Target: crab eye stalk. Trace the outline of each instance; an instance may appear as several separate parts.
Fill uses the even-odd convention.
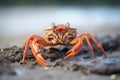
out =
[[[69,22],[65,25],[68,27],[70,27],[70,23]]]
[[[54,29],[55,27],[55,23],[52,23],[51,25]]]

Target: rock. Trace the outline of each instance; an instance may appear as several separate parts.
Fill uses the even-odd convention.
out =
[[[105,50],[105,51],[109,51],[110,50],[111,51],[116,50],[119,46],[120,48],[119,41],[119,35],[118,37],[114,36],[107,35],[107,36],[102,37],[102,42],[101,40],[102,44],[102,45]]]
[[[81,63],[78,64],[82,67],[81,68],[87,69],[85,70],[89,69],[89,70],[94,73],[105,74],[111,74],[120,73],[120,56],[111,56],[113,57],[109,57],[105,59],[106,58],[98,58],[94,60],[84,61]]]

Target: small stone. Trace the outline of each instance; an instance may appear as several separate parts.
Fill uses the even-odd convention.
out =
[[[85,70],[82,70],[83,73],[87,75],[91,73],[92,72],[88,69],[83,69]]]
[[[63,67],[63,70],[68,71],[70,70],[70,67]]]
[[[45,70],[48,70],[48,67],[44,67]]]
[[[1,52],[3,52],[3,49],[0,49]]]
[[[111,80],[116,80],[116,77],[118,77],[114,74],[113,74],[110,76]]]

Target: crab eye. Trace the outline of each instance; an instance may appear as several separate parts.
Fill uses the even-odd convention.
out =
[[[69,22],[65,25],[68,27],[70,27],[70,23]]]
[[[54,39],[52,38],[48,38],[49,41],[52,41]]]
[[[51,25],[54,29],[55,27],[55,23],[52,23]]]
[[[56,37],[53,36],[49,36],[48,39],[50,41],[54,39]]]

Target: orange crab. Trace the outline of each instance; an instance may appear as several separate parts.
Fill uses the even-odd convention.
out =
[[[64,57],[65,60],[71,58],[77,54],[81,49],[83,45],[83,41],[84,39],[87,43],[91,53],[92,59],[94,58],[94,54],[92,46],[88,38],[89,36],[92,40],[100,50],[101,50],[105,57],[107,57],[107,54],[106,53],[100,44],[90,33],[86,32],[77,37],[77,35],[76,28],[71,28],[69,23],[62,25],[64,24],[55,25],[53,22],[52,26],[53,27],[49,29],[45,29],[45,38],[42,37],[37,35],[33,34],[26,40],[24,45],[25,47],[25,49],[23,55],[22,61],[23,65],[25,62],[25,58],[28,51],[29,46],[31,47],[32,51],[33,54],[39,64],[43,67],[47,66],[46,65],[46,62],[43,57],[42,57],[40,53],[39,46],[45,47],[48,46],[65,45],[73,45],[73,48],[69,50],[68,49],[67,56]]]

